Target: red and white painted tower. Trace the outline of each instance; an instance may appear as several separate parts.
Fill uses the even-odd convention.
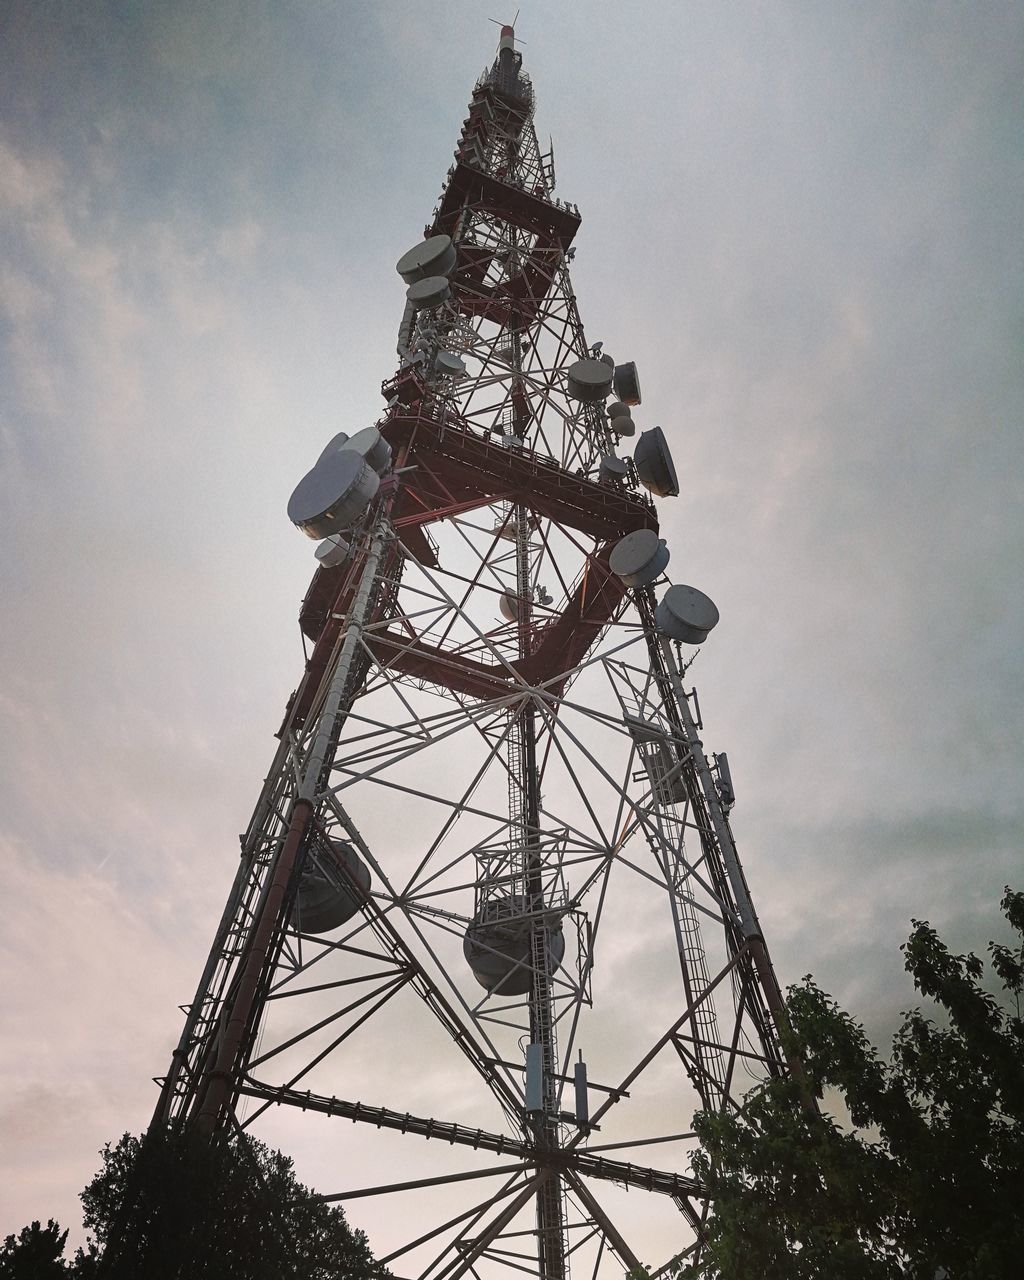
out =
[[[242,840],[241,863],[160,1097],[155,1123],[255,1130],[276,1107],[297,1107],[337,1155],[338,1198],[389,1206],[370,1242],[397,1274],[443,1280],[512,1268],[542,1277],[621,1275],[663,1241],[669,1254],[698,1249],[705,1200],[687,1165],[693,1111],[739,1106],[752,1080],[788,1070],[777,1037],[781,1000],[728,821],[734,795],[725,757],[705,754],[696,697],[683,684],[689,654],[719,619],[706,595],[667,576],[672,566],[652,496],[673,501],[679,489],[665,432],[633,421],[642,397],[636,368],[585,336],[569,271],[580,211],[556,197],[553,158],[537,145],[533,91],[510,27],[503,27],[496,58],[475,86],[452,167],[423,237],[397,264],[406,289],[395,374],[382,386],[387,407],[377,424],[334,437],[295,489],[288,512],[317,541],[317,568],[299,614],[310,656],[278,730],[279,747]],[[358,1134],[385,1144],[380,1161]]]

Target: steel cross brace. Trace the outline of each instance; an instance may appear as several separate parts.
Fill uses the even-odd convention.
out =
[[[697,1180],[678,1174],[625,1162],[608,1160],[579,1149],[540,1154],[532,1144],[516,1138],[450,1122],[416,1116],[362,1103],[285,1088],[247,1078],[238,1090],[240,1094],[271,1103],[289,1105],[302,1109],[429,1138],[440,1138],[452,1145],[463,1145],[503,1155],[507,1154],[532,1163],[574,1170],[581,1175],[676,1197],[700,1197],[704,1194]]]

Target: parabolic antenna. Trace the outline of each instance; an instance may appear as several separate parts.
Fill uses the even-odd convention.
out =
[[[491,899],[473,919],[466,931],[464,942],[464,955],[476,979],[484,988],[507,996],[524,994],[531,989],[533,978],[531,943],[533,921],[528,912],[527,899],[519,894]],[[546,929],[547,937],[546,956],[549,973],[553,973],[561,964],[565,951],[565,942],[560,922]]]
[[[349,528],[363,513],[376,494],[379,486],[379,477],[359,454],[347,448],[321,458],[294,489],[288,504],[288,518],[310,538],[321,539]]]
[[[667,566],[670,556],[665,540],[660,538],[655,530],[641,529],[632,532],[621,539],[612,550],[609,560],[610,569],[629,587],[645,586],[658,578]]]
[[[641,404],[641,393],[637,370],[634,362],[628,362],[622,365],[616,366],[614,370],[614,389],[618,398],[628,406],[636,406]]]
[[[320,566],[324,568],[337,568],[347,561],[352,551],[351,544],[339,534],[334,534],[320,543],[315,550],[315,557]]]
[[[626,461],[613,455],[606,455],[601,458],[600,467],[600,477],[601,481],[623,480],[628,473],[628,465]]]
[[[439,372],[455,378],[464,378],[467,373],[466,367],[461,357],[452,352],[440,350],[434,360],[434,367]]]
[[[437,275],[419,279],[407,289],[407,299],[415,307],[421,309],[434,308],[447,301],[450,296],[450,287],[446,276]]]
[[[641,434],[634,450],[633,458],[640,481],[649,491],[660,497],[677,496],[679,492],[677,476],[665,436],[659,425]]]
[[[601,360],[586,359],[575,363],[567,371],[567,389],[569,396],[584,403],[595,403],[605,400],[612,386],[613,370]]]
[[[397,263],[396,270],[408,286],[429,277],[448,276],[455,267],[457,254],[450,237],[445,234],[433,236],[416,245],[402,256]]]
[[[345,446],[349,439],[348,433],[340,432],[333,436],[321,452],[320,459],[325,457],[332,453],[336,452],[340,449]]]
[[[359,431],[349,439],[344,447],[360,455],[378,475],[382,475],[391,465],[392,453],[390,446],[375,427],[368,427]]]
[[[620,437],[632,437],[635,433],[635,424],[630,414],[629,407],[620,401],[616,400],[609,404],[606,409],[611,429]]]
[[[702,643],[720,619],[719,611],[711,599],[703,593],[692,587],[680,584],[670,587],[655,611],[655,622],[660,631],[674,640],[693,645]]]
[[[295,927],[304,933],[322,934],[338,928],[356,915],[361,901],[369,891],[371,882],[370,871],[353,846],[346,841],[335,840],[331,842],[326,851],[317,849],[321,866],[311,865],[302,875],[292,916]]]

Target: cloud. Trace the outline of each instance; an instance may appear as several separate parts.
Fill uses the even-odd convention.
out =
[[[162,931],[150,915],[154,908],[96,871],[39,865],[28,847],[5,840],[0,848],[0,881],[5,902],[17,905],[5,925],[0,961],[6,975],[2,999],[6,1035],[0,1054],[0,1074],[5,1079],[6,1101],[0,1120],[0,1138],[11,1213],[55,1215],[67,1226],[78,1222],[76,1194],[98,1167],[97,1149],[125,1129],[142,1127],[153,1099],[149,1078],[160,1070],[173,1032],[163,1012],[179,998],[184,975],[175,932]]]
[[[283,515],[290,486],[329,436],[376,419],[403,296],[392,266],[427,218],[492,34],[472,6],[451,3],[426,20],[387,4],[332,11],[291,6],[76,8],[57,22],[40,5],[14,4],[1,66],[7,108],[0,143],[2,448],[4,745],[0,873],[10,910],[5,943],[8,1108],[3,1112],[7,1231],[51,1212],[69,1224],[101,1143],[143,1123],[211,937],[285,700],[301,669],[294,615],[313,563]],[[782,980],[811,971],[882,1039],[912,996],[897,953],[912,914],[929,917],[959,948],[985,944],[1001,888],[1019,868],[1021,715],[1020,326],[1020,16],[998,9],[881,12],[878,7],[616,6],[599,2],[582,25],[576,7],[552,5],[525,50],[538,87],[540,135],[554,132],[561,194],[585,212],[573,276],[590,339],[641,365],[640,426],[666,425],[684,494],[659,506],[674,576],[710,592],[723,616],[695,666],[709,749],[728,750],[739,797],[733,825]],[[657,913],[626,893],[610,905],[598,982],[606,1037],[587,1047],[596,1071],[613,1074],[664,1021],[678,991]],[[403,1048],[398,1001],[351,1068],[368,1101],[472,1114],[435,1028]],[[304,1177],[337,1191],[342,1167],[363,1162],[380,1183],[440,1166],[439,1146],[340,1127],[336,1147],[277,1109],[263,1131],[297,1155]],[[382,854],[398,864],[420,833],[392,804],[366,822]]]

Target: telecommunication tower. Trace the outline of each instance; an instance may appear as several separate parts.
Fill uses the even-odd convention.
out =
[[[510,26],[503,27],[496,58],[477,83],[441,196],[422,238],[397,264],[406,288],[395,373],[383,385],[386,408],[378,423],[332,439],[291,495],[289,517],[317,542],[317,567],[299,614],[309,656],[278,733],[279,746],[243,838],[239,869],[161,1092],[154,1123],[248,1130],[275,1107],[298,1107],[338,1157],[339,1199],[392,1206],[369,1242],[397,1275],[449,1280],[513,1269],[548,1280],[605,1275],[699,1251],[707,1201],[687,1165],[693,1111],[737,1107],[753,1081],[789,1070],[779,1042],[781,998],[729,825],[733,791],[726,756],[705,754],[697,695],[683,684],[688,654],[719,621],[708,597],[667,577],[670,557],[652,497],[675,498],[679,488],[665,433],[633,423],[642,396],[635,364],[616,361],[585,335],[569,273],[580,212],[555,196],[554,157],[537,143],[532,87]],[[346,1155],[358,1125],[407,1152],[380,1164]],[[431,1139],[426,1170],[408,1148]],[[656,1261],[651,1240],[671,1242]]]

